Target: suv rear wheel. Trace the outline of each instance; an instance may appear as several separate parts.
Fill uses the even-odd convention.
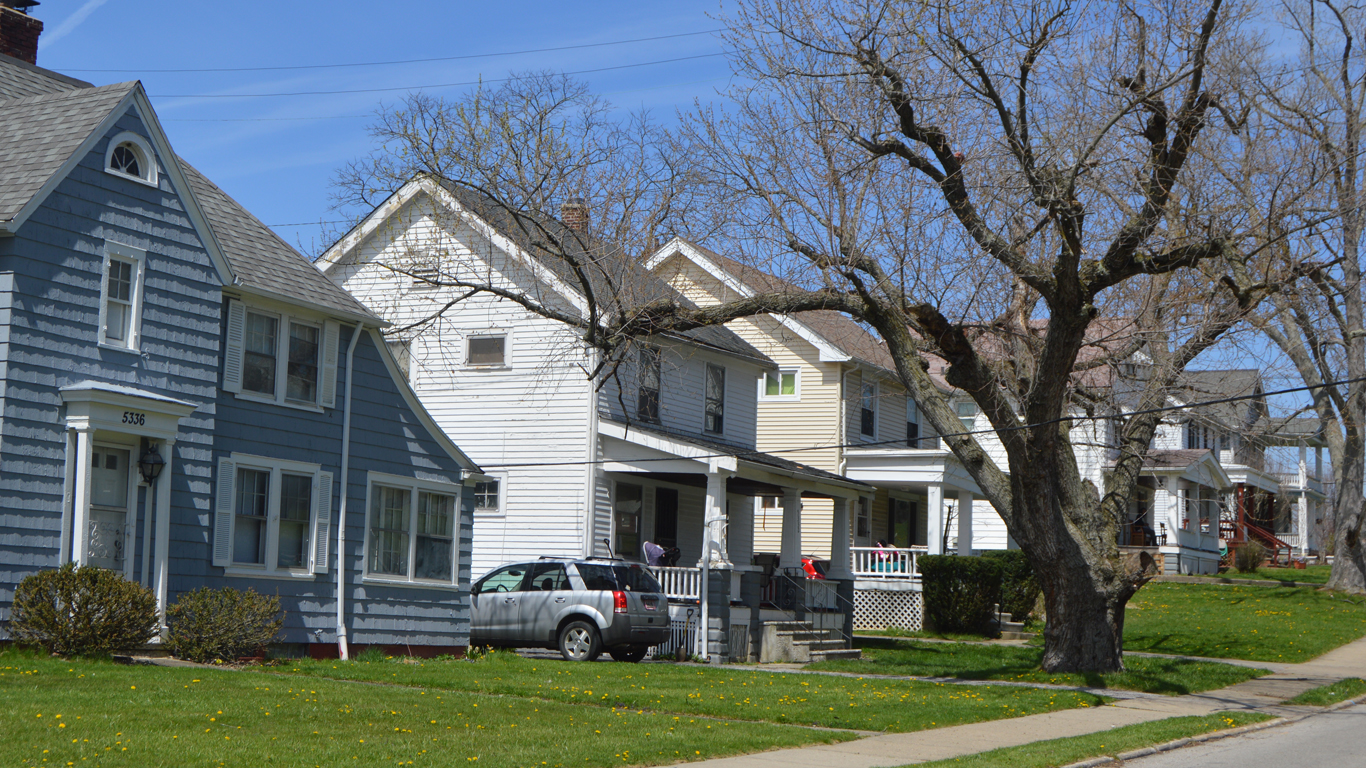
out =
[[[641,661],[647,653],[649,647],[644,645],[634,645],[630,646],[622,646],[609,649],[609,653],[613,659],[619,662],[626,662],[635,663]]]
[[[559,649],[564,658],[570,661],[591,661],[597,658],[601,652],[601,641],[599,633],[596,627],[586,621],[576,620],[565,625],[560,631],[558,642]]]

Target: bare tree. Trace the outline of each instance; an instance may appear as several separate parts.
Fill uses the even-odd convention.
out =
[[[1267,113],[1287,135],[1283,145],[1294,143],[1298,152],[1314,158],[1325,178],[1317,204],[1326,221],[1303,226],[1298,237],[1287,239],[1279,250],[1285,260],[1302,264],[1303,278],[1273,297],[1271,310],[1258,316],[1258,325],[1290,360],[1306,386],[1311,386],[1312,408],[1329,451],[1336,489],[1333,552],[1335,556],[1329,588],[1366,593],[1366,502],[1363,498],[1366,466],[1366,300],[1363,290],[1360,245],[1366,219],[1361,208],[1363,107],[1366,103],[1366,70],[1357,47],[1366,17],[1360,7],[1327,0],[1307,0],[1286,5],[1283,20],[1302,46],[1300,52],[1276,74],[1266,77],[1262,93]]]
[[[739,79],[723,109],[699,109],[668,142],[646,121],[611,122],[585,92],[549,77],[501,94],[482,120],[467,117],[491,102],[484,90],[453,104],[421,99],[383,113],[376,156],[344,173],[340,185],[356,202],[374,202],[362,192],[392,189],[415,173],[428,173],[534,249],[558,259],[576,286],[594,299],[585,313],[568,311],[514,288],[451,268],[428,280],[505,298],[576,328],[608,361],[640,337],[686,330],[758,314],[829,310],[846,313],[879,333],[921,410],[991,502],[1039,573],[1047,604],[1044,668],[1053,671],[1121,669],[1124,604],[1154,574],[1150,563],[1120,556],[1117,534],[1169,389],[1186,365],[1261,302],[1271,287],[1265,221],[1301,198],[1290,162],[1254,151],[1241,133],[1250,112],[1243,95],[1255,42],[1239,31],[1244,12],[1216,0],[1145,5],[991,4],[746,0],[726,23]],[[670,229],[710,240],[744,263],[779,277],[764,293],[705,307],[639,287],[632,264]],[[1128,378],[1126,407],[1138,412],[1099,431],[1114,460],[1104,489],[1080,474],[1071,432],[1078,419],[1114,410],[1118,363],[1145,360],[1144,373]],[[941,383],[945,381],[981,406],[1005,452],[1008,466],[997,467],[976,435],[964,434]],[[582,197],[595,213],[588,229],[566,228],[554,219],[564,203]],[[579,115],[593,115],[604,124],[584,132]]]

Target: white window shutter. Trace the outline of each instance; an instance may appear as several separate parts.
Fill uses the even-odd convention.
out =
[[[213,565],[218,566],[228,566],[231,561],[231,536],[235,497],[235,463],[230,458],[222,457],[218,461],[213,546]]]
[[[330,524],[332,505],[332,494],[333,474],[329,472],[320,472],[317,477],[316,485],[313,539],[314,543],[313,564],[313,573],[327,574],[329,567],[328,557],[330,540]]]
[[[241,392],[245,325],[245,308],[240,301],[228,300],[228,315],[225,344],[225,357],[223,387],[225,391],[237,393]]]
[[[97,329],[97,341],[103,343],[106,338],[105,331],[107,322],[108,304],[107,292],[108,286],[109,257],[106,252],[102,257],[102,264],[100,272],[100,283],[99,288],[100,302],[98,310]]]
[[[340,323],[330,320],[325,322],[323,338],[323,351],[322,380],[320,386],[320,405],[326,408],[332,408],[335,404],[336,383],[338,371],[338,354]]]

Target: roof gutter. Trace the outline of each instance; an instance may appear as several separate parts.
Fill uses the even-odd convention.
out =
[[[257,296],[287,303],[298,306],[303,306],[321,313],[337,317],[355,323],[359,326],[370,326],[380,328],[390,327],[392,323],[368,312],[360,313],[319,304],[298,296],[279,293],[241,283],[240,279],[232,285],[232,289],[244,294]],[[330,279],[323,275],[324,279]]]

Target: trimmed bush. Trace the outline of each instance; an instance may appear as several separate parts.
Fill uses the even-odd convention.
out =
[[[151,591],[115,572],[89,565],[78,568],[69,563],[58,569],[42,571],[26,577],[15,590],[9,632],[18,643],[36,645],[59,655],[106,655],[113,651],[141,646],[157,634],[158,624],[155,596]]]
[[[283,624],[284,614],[278,597],[263,596],[253,590],[240,591],[227,587],[215,590],[204,587],[184,594],[167,611],[169,635],[168,645],[175,656],[197,662],[235,661],[239,658],[258,654],[274,640]]]
[[[1267,557],[1267,550],[1261,543],[1254,540],[1247,540],[1235,549],[1233,559],[1235,569],[1241,573],[1250,573],[1256,571]]]
[[[999,601],[1002,567],[999,560],[979,557],[951,556],[924,556],[916,559],[922,578],[925,613],[937,631],[979,633],[994,636],[997,632],[993,608]]]
[[[1002,568],[1000,599],[1001,610],[1011,615],[1012,621],[1026,622],[1033,610],[1041,590],[1040,586],[1034,576],[1031,563],[1025,553],[1019,550],[986,551],[982,556],[999,561]]]

